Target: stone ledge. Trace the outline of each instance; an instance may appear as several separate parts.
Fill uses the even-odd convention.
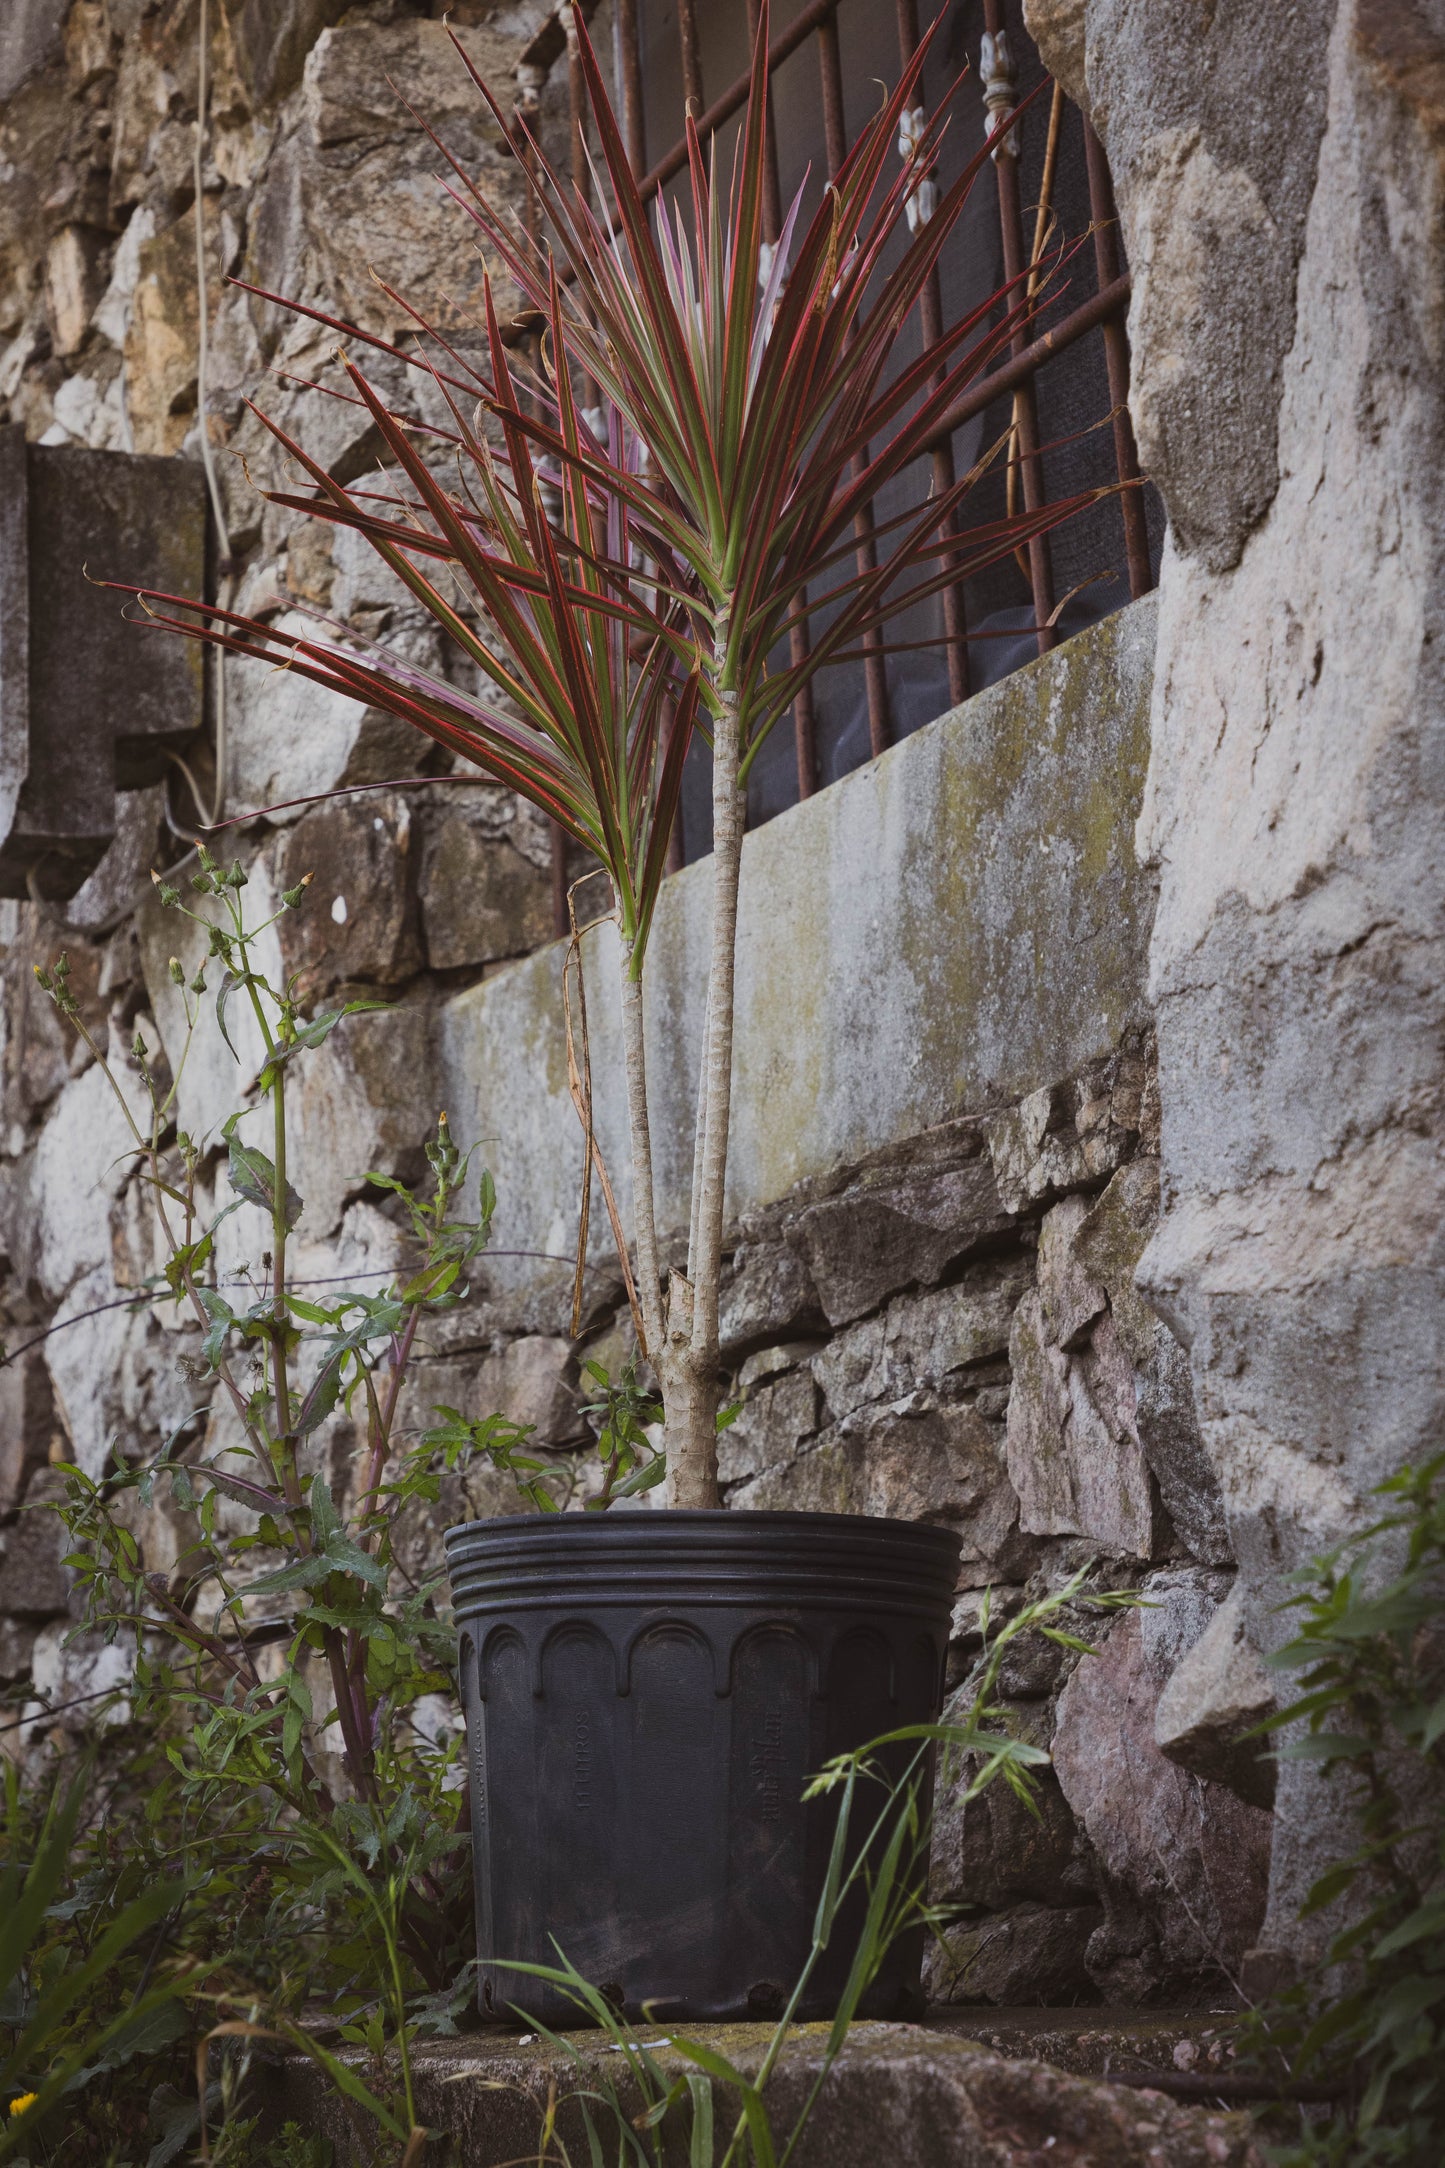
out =
[[[1128,2055],[1136,2067],[1172,2067],[1174,2046],[1214,2023],[1206,2014],[1133,2014],[1094,2010],[973,2012],[922,2026],[864,2022],[854,2028],[793,2157],[794,2168],[875,2168],[889,2160],[904,2168],[1018,2168],[1045,2159],[1079,2168],[1264,2168],[1246,2116],[1177,2104],[1156,2091],[1119,2088],[1018,2052],[1027,2043],[1092,2061]],[[534,2037],[481,2034],[423,2044],[413,2058],[417,2113],[426,2126],[448,2134],[457,2168],[490,2168],[535,2156],[542,2118],[554,2080],[560,2097],[558,2133],[577,2159],[589,2157],[580,2119],[565,2105],[568,2086],[622,2081],[624,2059],[595,2033],[572,2034],[580,2068]],[[290,2118],[334,2143],[337,2168],[369,2162],[364,2134],[329,2081],[303,2058],[290,2056],[260,2071],[263,2110],[268,2127]],[[818,2070],[827,2027],[801,2026],[768,2088],[775,2131],[787,2133]],[[768,2027],[698,2027],[698,2037],[745,2070],[756,2069],[769,2037]],[[1002,2052],[961,2032],[981,2019],[990,2039],[1010,2043]],[[682,2060],[657,2047],[658,2062],[681,2070]]]

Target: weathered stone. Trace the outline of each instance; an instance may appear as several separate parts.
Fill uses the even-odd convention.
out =
[[[93,1064],[63,1087],[24,1171],[27,1212],[11,1233],[12,1257],[52,1298],[64,1294],[82,1275],[107,1265],[110,1255],[109,1203],[122,1188],[134,1152],[134,1137],[100,1067]],[[149,1108],[133,1065],[121,1054],[113,1053],[111,1064],[136,1120],[149,1124]]]
[[[288,1101],[292,1137],[288,1160],[306,1207],[302,1225],[312,1241],[335,1228],[349,1199],[379,1194],[366,1181],[371,1170],[413,1181],[423,1172],[423,1145],[435,1126],[436,1110],[428,1097],[430,1016],[425,1008],[411,1003],[384,1011],[350,1016],[294,1070]]]
[[[1230,1573],[1193,1565],[1171,1565],[1147,1577],[1148,1602],[1137,1611],[1148,1670],[1160,1687],[1206,1631],[1237,1582]]]
[[[1133,1422],[1133,1373],[1110,1318],[1099,1318],[1085,1350],[1071,1357],[1051,1343],[1040,1295],[1026,1295],[1015,1314],[1010,1345],[1012,1378],[1007,1423],[1009,1473],[1020,1500],[1020,1527],[1028,1533],[1085,1535],[1117,1553],[1143,1558],[1152,1554],[1153,1510],[1148,1471]]]
[[[724,1482],[740,1481],[791,1459],[804,1441],[815,1433],[818,1419],[818,1391],[810,1371],[794,1369],[773,1382],[753,1388],[747,1395],[740,1413],[719,1438],[719,1475]]]
[[[1146,1646],[1144,1614],[1131,1613],[1108,1630],[1097,1656],[1080,1660],[1060,1699],[1051,1754],[1064,1796],[1086,1830],[1103,1869],[1105,1903],[1111,1914],[1122,1904],[1127,1932],[1115,1936],[1106,1922],[1090,1955],[1090,1972],[1101,1989],[1129,1999],[1219,1966],[1233,1967],[1255,1938],[1263,1912],[1270,1853],[1271,1818],[1224,1789],[1183,1771],[1161,1754],[1154,1739],[1155,1710],[1168,1668],[1167,1653],[1201,1628],[1208,1586],[1197,1573],[1146,1581],[1144,1593],[1161,1607],[1149,1617],[1158,1664]]]
[[[1000,1912],[1023,1900],[1056,1907],[1095,1901],[1093,1887],[1080,1855],[1078,1827],[1052,1770],[1035,1770],[1035,1814],[1004,1783],[997,1780],[975,1798],[965,1796],[979,1769],[979,1757],[944,1752],[936,1781],[929,1886],[931,1900]],[[1047,1749],[1052,1725],[1051,1711],[1039,1703],[1010,1705],[1003,1723],[1011,1735]],[[945,1721],[960,1721],[972,1700],[972,1686],[965,1684],[945,1707]]]
[[[795,1458],[741,1484],[729,1500],[733,1506],[863,1513],[918,1520],[945,1520],[959,1529],[964,1565],[986,1562],[1005,1571],[1015,1552],[1017,1503],[1006,1475],[998,1432],[971,1408],[918,1393],[895,1404],[866,1407],[828,1431]]]
[[[1180,1350],[1133,1287],[1132,1267],[1147,1238],[1157,1197],[1156,1163],[1142,1160],[1117,1172],[1100,1200],[1068,1197],[1046,1214],[1040,1231],[1038,1296],[1021,1305],[1013,1325],[1009,1468],[1023,1501],[1023,1526],[1051,1533],[1082,1533],[1136,1556],[1148,1556],[1153,1538],[1149,1467],[1155,1464],[1166,1504],[1178,1506],[1180,1531],[1198,1557],[1228,1557],[1217,1492],[1194,1425]]]
[[[783,1341],[774,1346],[755,1350],[745,1358],[737,1373],[737,1387],[740,1392],[749,1392],[754,1387],[805,1365],[818,1350],[817,1340]]]
[[[1436,355],[1444,305],[1437,249],[1421,259],[1414,240],[1438,232],[1441,38],[1437,16],[1419,7],[1328,5],[1280,10],[1271,78],[1300,85],[1300,126],[1281,134],[1262,103],[1254,20],[1243,10],[1160,10],[1144,36],[1122,35],[1116,8],[1089,6],[1090,92],[1114,160],[1139,305],[1140,241],[1157,246],[1156,285],[1178,310],[1179,340],[1135,346],[1136,412],[1148,424],[1178,405],[1163,474],[1178,536],[1211,496],[1249,483],[1259,423],[1278,432],[1278,489],[1235,574],[1212,578],[1177,551],[1164,568],[1153,782],[1140,840],[1162,872],[1154,957],[1166,1106],[1165,1175],[1171,1210],[1145,1262],[1149,1289],[1191,1348],[1206,1433],[1244,1565],[1251,1621],[1264,1634],[1285,1573],[1336,1537],[1386,1470],[1435,1448],[1441,1380],[1439,1070],[1442,933],[1438,871],[1440,702],[1432,595],[1438,590],[1442,416]],[[1319,1861],[1351,1845],[1347,1816],[1331,1824],[1327,1786],[1304,1778],[1292,1800],[1303,1818],[1277,1846],[1276,1923],[1302,1947],[1294,1914]],[[1228,211],[1246,205],[1248,180],[1258,208],[1252,240],[1278,260],[1266,276],[1243,278]],[[1222,475],[1205,447],[1223,431],[1245,456]],[[1320,601],[1347,591],[1343,617]]]
[[[348,0],[225,0],[231,41],[237,65],[251,101],[258,107],[270,105],[287,95],[300,80],[305,60],[321,32],[344,11]]]
[[[1134,1367],[1134,1426],[1173,1526],[1194,1557],[1205,1563],[1223,1563],[1232,1557],[1218,1481],[1201,1433],[1184,1348],[1135,1287],[1134,1271],[1158,1220],[1158,1160],[1146,1156],[1121,1169],[1077,1224],[1073,1243],[1079,1264],[1107,1287],[1110,1312]]]
[[[230,799],[242,811],[271,808],[336,788],[349,779],[350,764],[361,734],[364,711],[358,703],[314,684],[288,670],[247,662],[228,664]],[[280,630],[314,634],[315,627],[295,613],[277,619]],[[299,807],[277,817],[300,819]]]
[[[196,402],[198,339],[195,207],[141,243],[124,336],[128,413],[136,450],[147,453],[172,454],[178,451],[189,429]],[[209,252],[214,229],[213,213],[205,218]]]
[[[1155,1738],[1161,1752],[1180,1766],[1222,1784],[1250,1803],[1265,1808],[1273,1807],[1276,1785],[1275,1764],[1269,1758],[1269,1738],[1245,1735],[1268,1718],[1277,1701],[1273,1682],[1248,1639],[1241,1592],[1236,1586],[1171,1673],[1162,1689],[1155,1715]]]
[[[27,1150],[26,1117],[55,1097],[69,1075],[70,1044],[51,1002],[33,977],[33,960],[19,944],[8,945],[0,961],[0,1135],[0,1149],[13,1161]],[[20,907],[11,904],[10,911],[18,913]]]
[[[987,1623],[990,1634],[1017,1609],[1025,1598],[1022,1585],[990,1585],[962,1590],[955,1599],[950,1630],[950,1651],[970,1663],[980,1653],[987,1605]],[[949,1691],[959,1682],[951,1679]]]
[[[7,13],[4,38],[0,40],[0,103],[7,102],[32,75],[60,56],[69,0],[15,0]]]
[[[1113,1550],[1147,1558],[1154,1550],[1155,1518],[1149,1468],[1137,1435],[1134,1371],[1111,1319],[1097,1321],[1087,1347],[1069,1361],[1070,1418],[1067,1435],[1081,1532]]]
[[[1159,1320],[1133,1282],[1135,1268],[1159,1219],[1159,1164],[1157,1158],[1140,1157],[1118,1172],[1097,1198],[1080,1200],[1069,1222],[1068,1268],[1100,1284],[1107,1290],[1109,1307],[1133,1360],[1141,1365],[1151,1353]]]
[[[576,1261],[559,1248],[543,1270],[536,1269],[520,1288],[507,1269],[512,1261],[494,1249],[470,1268],[468,1296],[433,1321],[428,1337],[437,1356],[477,1355],[519,1334],[568,1335],[571,1331]],[[615,1264],[602,1253],[584,1275],[584,1327],[592,1330],[614,1317],[621,1291]],[[492,1239],[500,1246],[509,1243],[506,1192],[500,1189]],[[576,1244],[576,1219],[570,1228],[557,1228],[559,1243]],[[625,1342],[605,1332],[604,1341],[620,1351]],[[614,1377],[618,1366],[609,1362]],[[453,1135],[459,1133],[453,1118]]]
[[[406,105],[414,106],[439,133],[458,128],[495,144],[503,141],[501,128],[478,94],[441,23],[411,20],[385,24],[361,20],[321,30],[305,59],[303,109],[314,141],[324,149],[357,142],[382,142],[415,134],[417,125]],[[506,32],[463,28],[458,34],[470,60],[486,78],[506,81],[516,58],[516,46]]]
[[[1025,1902],[944,1928],[925,1953],[924,1989],[931,2003],[1037,2007],[1074,2000],[1092,1990],[1084,1958],[1091,1938],[1104,1921],[1101,1907],[1089,1904],[1057,1907]]]
[[[32,1622],[0,1615],[0,1680],[8,1684],[28,1676],[31,1671],[34,1647],[38,1630]]]
[[[16,1508],[33,1473],[46,1462],[55,1423],[54,1405],[43,1356],[38,1349],[12,1358],[0,1368],[0,1515]]]
[[[917,1389],[937,1385],[973,1365],[1004,1355],[1008,1348],[1011,1316],[1030,1276],[1027,1260],[984,1261],[967,1268],[961,1280],[939,1289],[896,1298],[883,1313],[844,1328],[814,1357],[813,1370],[836,1420],[872,1400],[900,1398]]]
[[[1066,1101],[1061,1089],[1044,1086],[1023,1099],[1017,1107],[990,1119],[985,1126],[987,1146],[999,1194],[1007,1212],[1022,1213],[1038,1202],[1089,1181],[1091,1172],[1083,1147],[1074,1133],[1065,1129]]]
[[[881,1313],[861,1320],[836,1333],[812,1360],[812,1372],[834,1420],[839,1420],[872,1401],[886,1396],[890,1371],[886,1356],[887,1314]]]
[[[1199,1423],[1187,1354],[1164,1323],[1159,1320],[1153,1352],[1135,1372],[1135,1424],[1144,1455],[1158,1483],[1162,1503],[1177,1534],[1191,1554],[1203,1564],[1222,1564],[1232,1561],[1234,1554],[1218,1478]]]
[[[1042,1701],[1055,1692],[1072,1666],[1070,1655],[1040,1632],[1034,1631],[1016,1636],[1006,1647],[1001,1657],[998,1674],[998,1692],[1009,1700]]]
[[[1296,320],[1294,279],[1306,228],[1325,118],[1331,0],[1300,0],[1286,25],[1296,122],[1280,131],[1259,71],[1254,18],[1245,7],[1225,7],[1204,18],[1186,4],[1156,7],[1142,27],[1123,0],[1087,0],[1082,28],[1084,101],[1109,150],[1135,286],[1129,325],[1134,368],[1131,402],[1144,466],[1160,482],[1176,537],[1215,572],[1235,564],[1246,535],[1271,505],[1282,469],[1279,452],[1282,375]],[[1029,0],[1026,13],[1049,66],[1057,46],[1065,75],[1079,85],[1080,11],[1051,0]],[[1233,454],[1226,464],[1211,456],[1209,415],[1228,427]]]
[[[1091,1327],[1107,1308],[1106,1288],[1088,1271],[1078,1255],[1077,1240],[1080,1224],[1089,1216],[1089,1201],[1081,1197],[1067,1198],[1045,1215],[1039,1232],[1038,1283],[1044,1323],[1053,1346],[1065,1351],[1081,1347]]]
[[[62,1559],[70,1546],[64,1527],[47,1506],[65,1493],[62,1480],[48,1468],[37,1471],[29,1483],[20,1517],[0,1534],[0,1612],[15,1618],[43,1619],[67,1612],[70,1584]]]
[[[68,78],[74,88],[82,93],[92,90],[114,70],[114,39],[106,0],[75,0],[65,27],[64,51]]]
[[[587,1425],[579,1412],[570,1341],[533,1334],[511,1342],[479,1363],[471,1396],[472,1406],[483,1415],[498,1411],[516,1423],[535,1426],[535,1444],[547,1447],[587,1437]]]
[[[184,206],[176,200],[175,189],[184,168],[184,146],[170,140],[176,132],[168,124],[179,85],[159,40],[133,36],[123,39],[110,113],[111,133],[110,213],[118,222],[147,196],[153,197],[164,219]]]
[[[1175,2104],[1154,2091],[1141,2092],[1066,2074],[1043,2063],[988,2052],[973,2042],[924,2027],[863,2022],[853,2026],[791,2156],[799,2168],[874,2168],[885,2159],[937,2168],[1020,2168],[1034,2157],[1131,2168],[1264,2168],[1248,2119]],[[556,2141],[585,2156],[586,2134],[571,2094],[621,2086],[624,2114],[635,2110],[604,2037],[581,2035],[564,2056],[543,2041],[475,2036],[421,2043],[412,2053],[417,2115],[430,2128],[447,2132],[462,2168],[533,2156],[550,2098],[560,2104]],[[297,2055],[257,2073],[268,2128],[290,2119],[342,2150],[352,2143],[344,2096],[313,2060]],[[803,2026],[784,2050],[765,2094],[773,2132],[790,2133],[820,2075],[826,2033]],[[770,2042],[766,2026],[701,2027],[702,2044],[754,2076]],[[669,2078],[686,2076],[689,2066],[675,2050],[654,2049]],[[714,2114],[730,2128],[737,2106],[723,2093]],[[342,2048],[342,2056],[359,2065],[364,2050]]]
[[[198,1142],[218,1142],[221,1126],[244,1103],[265,1061],[264,1042],[250,1005],[232,995],[225,1010],[226,1036],[217,1028],[216,1007],[225,975],[213,959],[207,964],[208,937],[203,927],[177,910],[163,908],[155,892],[143,896],[134,918],[148,998],[172,1076],[179,1075],[177,1106],[180,1125]],[[278,927],[269,924],[251,943],[251,968],[276,988],[282,984],[283,968]],[[262,861],[257,860],[245,898],[247,923],[262,926],[281,906]],[[188,985],[204,967],[207,989],[200,1000],[175,985],[169,969],[172,955],[180,962]],[[188,1027],[187,1012],[196,1020],[193,1031]]]
[[[369,794],[361,799],[318,806],[277,838],[270,870],[271,885],[279,894],[296,887],[308,873],[313,877],[301,909],[287,914],[278,929],[286,976],[296,975],[301,1003],[319,1002],[345,980],[381,987],[397,986],[418,971],[421,960],[411,882],[412,813],[405,795]]]
[[[178,1372],[176,1334],[161,1328],[150,1305],[133,1306],[135,1286],[120,1287],[109,1263],[76,1280],[54,1312],[52,1333],[44,1350],[68,1457],[94,1481],[100,1478],[114,1453],[122,1460],[151,1456],[202,1395]]]
[[[54,1312],[51,1336],[43,1349],[58,1418],[65,1438],[65,1456],[95,1482],[103,1472],[113,1435],[113,1384],[120,1372],[137,1322],[127,1313],[108,1264],[99,1264],[74,1281]]]
[[[47,445],[70,443],[101,450],[130,450],[134,449],[125,409],[123,373],[112,366],[107,383],[98,376],[79,374],[64,380],[55,391],[52,409],[53,421],[38,441]]]
[[[1072,100],[1081,103],[1087,100],[1085,77],[1085,33],[1087,0],[1023,0],[1023,18],[1029,34],[1047,57],[1046,65]]]
[[[382,25],[362,18],[323,31],[305,59],[300,129],[280,146],[257,185],[248,249],[248,275],[273,291],[315,286],[331,311],[376,331],[399,332],[409,320],[378,278],[444,323],[455,323],[478,294],[480,267],[464,216],[436,185],[436,153],[401,101],[405,96],[447,140],[449,147],[494,202],[516,201],[518,184],[509,147],[438,22],[404,20]],[[459,32],[482,67],[507,81],[517,54],[513,38],[484,27]],[[499,265],[498,308],[510,314],[516,294],[505,268]]]
[[[514,845],[518,837],[530,843],[529,826],[513,794],[485,787],[439,786],[426,804],[419,874],[419,896],[428,960],[433,968],[445,970],[484,964],[527,953],[553,936],[549,870]]]
[[[1017,1212],[1026,1209],[1030,1197],[1029,1174],[1039,1154],[1054,1103],[1053,1090],[1044,1086],[1028,1095],[1018,1106],[990,1119],[984,1129],[1000,1195],[1009,1209]]]
[[[893,1392],[940,1382],[950,1374],[1006,1354],[1013,1310],[1029,1279],[1027,1259],[982,1262],[968,1268],[958,1281],[934,1292],[902,1297],[888,1305],[885,1350]]]
[[[719,1336],[725,1359],[732,1359],[761,1340],[800,1333],[824,1324],[816,1289],[803,1260],[795,1250],[778,1241],[759,1241],[739,1245],[720,1291]]]
[[[27,1122],[52,1102],[71,1076],[75,1037],[33,975],[39,942],[26,906],[0,905],[20,918],[0,969],[0,1031],[3,1035],[3,1090],[7,1153],[17,1158],[28,1149]],[[79,945],[69,952],[78,1000],[85,1004],[95,994],[97,960],[87,946]],[[31,1246],[22,1240],[21,1253]],[[51,960],[48,948],[40,952]]]
[[[44,1626],[38,1634],[32,1654],[32,1679],[35,1694],[46,1710],[56,1711],[55,1721],[65,1733],[80,1734],[101,1724],[118,1727],[130,1721],[131,1706],[124,1692],[134,1675],[133,1649],[122,1640],[106,1645],[99,1632],[87,1632],[72,1640],[68,1620]],[[113,1703],[98,1703],[94,1697],[114,1692],[119,1696]],[[34,1705],[27,1704],[27,1716]]]
[[[969,2037],[998,2052],[1045,2060],[1058,2069],[1081,2075],[1110,2076],[1126,2069],[1140,2073],[1192,2070],[1200,2075],[1225,2070],[1237,2061],[1240,2044],[1237,2025],[1228,2010],[1211,2013],[1149,2008],[1126,2011],[1086,2004],[949,2016],[941,2021],[950,2033]]]
[[[54,351],[65,358],[77,352],[84,341],[92,315],[105,285],[105,236],[83,226],[72,224],[63,226],[53,238],[45,255],[45,297]]]
[[[1011,1386],[1007,1420],[1009,1474],[1021,1503],[1021,1524],[1044,1533],[1055,1533],[1075,1518],[1076,1504],[1065,1435],[1069,1416],[1068,1359],[1049,1341],[1040,1297],[1035,1289],[1023,1297],[1012,1320],[1010,1343]]]
[[[284,559],[278,567],[278,585],[283,584],[288,593],[325,611],[331,608],[335,583],[335,565],[333,555],[334,530],[319,520],[306,519],[287,535]],[[317,452],[308,429],[308,457],[317,458]],[[330,472],[330,463],[318,458],[318,464],[325,464]]]
[[[103,928],[140,893],[157,855],[157,841],[164,808],[164,784],[150,789],[127,790],[116,794],[116,836],[93,872],[65,907],[71,926]]]
[[[804,1256],[830,1325],[840,1325],[864,1313],[899,1288],[935,1282],[948,1267],[999,1233],[1007,1223],[987,1160],[981,1159],[942,1173],[930,1173],[888,1188],[860,1190],[807,1207],[788,1228],[788,1238]]]
[[[990,1117],[983,1129],[1002,1197],[1010,1212],[1022,1213],[1113,1174],[1139,1150],[1158,1150],[1158,1086],[1147,1036],[1130,1027],[1105,1057],[1087,1064],[1069,1079],[1036,1089],[1016,1105]]]

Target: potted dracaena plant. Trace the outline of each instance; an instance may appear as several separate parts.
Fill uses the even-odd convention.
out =
[[[926,38],[808,218],[799,191],[772,247],[765,240],[768,8],[763,0],[740,146],[727,183],[686,120],[690,205],[650,208],[631,171],[584,21],[574,24],[608,192],[600,209],[557,175],[534,139],[520,164],[551,241],[541,250],[452,161],[451,193],[548,331],[539,370],[514,363],[486,279],[484,347],[439,333],[405,301],[424,338],[410,354],[315,310],[285,303],[425,373],[433,419],[399,413],[344,350],[345,391],[374,421],[396,478],[386,490],[340,484],[273,422],[265,424],[315,487],[270,499],[362,534],[489,688],[477,698],[341,625],[302,635],[178,597],[146,595],[152,619],[380,707],[529,798],[598,859],[611,881],[620,951],[639,1339],[661,1390],[670,1511],[473,1524],[448,1536],[468,1707],[483,2009],[565,2010],[527,1967],[562,1949],[612,2000],[714,2018],[766,2012],[805,1954],[827,1835],[801,1801],[803,1779],[824,1754],[937,1713],[957,1545],[948,1531],[838,1515],[718,1514],[719,1308],[734,1020],[733,975],[747,777],[767,734],[819,668],[854,649],[898,607],[984,568],[1098,494],[956,533],[951,519],[979,470],[901,519],[876,567],[855,558],[855,517],[919,455],[962,392],[1000,359],[1033,299],[1007,288],[894,375],[888,364],[989,151],[986,144],[897,249],[912,198],[937,154],[938,118],[890,180],[891,148],[930,49]],[[665,1272],[655,1211],[644,1038],[645,959],[690,740],[710,742],[714,849],[710,959],[686,1271]],[[869,2006],[897,2010],[917,1985],[918,1941],[899,1943]],[[804,592],[827,581],[828,620],[806,652],[779,666]],[[808,2010],[826,2008],[842,1987],[824,1968],[814,1977]],[[514,124],[471,70],[506,133]]]

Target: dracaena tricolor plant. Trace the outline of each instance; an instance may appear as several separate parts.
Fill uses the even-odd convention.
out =
[[[620,940],[637,1291],[647,1350],[661,1387],[672,1503],[717,1505],[718,1317],[734,1019],[734,953],[747,775],[766,737],[819,667],[852,654],[896,609],[999,560],[1094,497],[953,533],[952,516],[980,470],[880,530],[887,545],[876,568],[859,559],[854,524],[880,488],[921,456],[959,395],[1004,353],[1029,304],[1016,281],[894,374],[889,364],[987,156],[985,145],[908,238],[907,205],[936,156],[941,119],[927,128],[907,164],[891,167],[900,116],[916,97],[927,39],[808,217],[799,190],[774,246],[765,238],[768,8],[764,0],[740,145],[725,182],[687,119],[689,192],[651,210],[632,172],[585,23],[575,26],[600,152],[597,208],[528,141],[521,167],[549,240],[540,248],[451,161],[450,193],[546,328],[538,370],[513,365],[487,283],[484,343],[471,349],[402,301],[422,336],[412,354],[309,308],[302,312],[427,373],[450,415],[445,428],[399,413],[344,352],[348,397],[366,407],[401,478],[390,494],[340,484],[273,423],[266,424],[314,484],[314,494],[268,492],[276,502],[361,532],[504,702],[471,696],[338,625],[301,637],[222,611],[151,596],[147,607],[176,629],[276,663],[391,712],[532,800],[599,859],[612,881]],[[711,951],[686,1272],[664,1272],[655,1213],[643,1031],[644,960],[689,742],[696,731],[711,745],[714,858]],[[790,633],[806,607],[817,613],[812,646],[799,658]],[[505,131],[514,127],[458,42],[458,52]]]

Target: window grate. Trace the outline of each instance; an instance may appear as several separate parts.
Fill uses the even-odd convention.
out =
[[[945,97],[966,63],[971,75],[957,90],[942,151],[944,181],[1021,102],[1028,104],[993,157],[993,189],[982,178],[918,311],[917,335],[930,347],[961,314],[1007,281],[1027,276],[1061,236],[1074,243],[1063,276],[1038,290],[1037,306],[1014,333],[1010,359],[960,399],[907,479],[856,523],[859,564],[875,561],[885,524],[931,489],[941,492],[1007,432],[1011,441],[957,517],[965,528],[1016,503],[1029,511],[1101,482],[1139,483],[1140,469],[1128,412],[1129,352],[1125,320],[1130,294],[1106,154],[1084,116],[1047,74],[1022,22],[1021,0],[883,0],[774,0],[765,232],[775,242],[784,208],[808,167],[816,188],[840,169],[860,120],[917,49],[923,16],[942,15],[921,90],[930,101]],[[749,823],[770,817],[978,690],[1153,587],[1164,524],[1157,492],[1137,485],[1108,498],[1065,528],[1031,540],[1016,564],[950,587],[911,608],[888,643],[874,631],[856,662],[827,667],[794,704],[791,740],[763,748],[750,796]],[[659,196],[686,172],[677,116],[691,99],[700,136],[728,155],[749,93],[748,57],[761,9],[754,0],[613,0],[612,37],[623,135],[646,197]],[[710,850],[710,798],[701,748],[674,839],[674,866]],[[573,53],[569,66],[573,173],[587,184],[581,74]],[[790,633],[796,656],[810,634],[803,614]],[[649,167],[649,145],[670,145]]]

